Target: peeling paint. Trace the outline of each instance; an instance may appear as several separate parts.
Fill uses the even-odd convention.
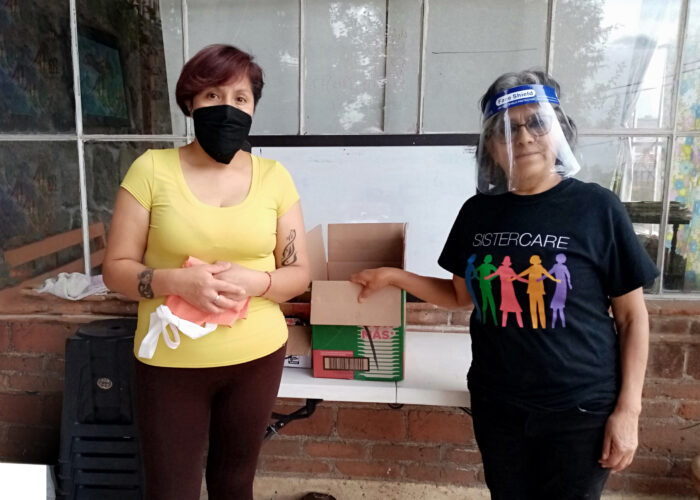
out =
[[[284,53],[280,52],[278,53],[280,62],[281,64],[285,64],[291,66],[297,66],[299,65],[299,61],[298,57],[295,57],[288,53],[290,52],[285,51]]]
[[[352,103],[343,102],[343,112],[339,119],[340,124],[345,130],[349,130],[356,124],[361,122],[365,116],[365,113],[361,111],[369,106],[370,106],[374,100],[370,94],[365,92],[358,95]]]

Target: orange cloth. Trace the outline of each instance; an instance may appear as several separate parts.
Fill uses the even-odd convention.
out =
[[[169,295],[165,301],[165,305],[170,309],[172,313],[181,318],[197,324],[212,323],[231,326],[237,319],[246,319],[250,300],[250,296],[242,301],[238,301],[234,307],[218,314],[206,312],[196,307],[177,295]],[[181,266],[186,268],[207,263],[189,255],[183,266]]]

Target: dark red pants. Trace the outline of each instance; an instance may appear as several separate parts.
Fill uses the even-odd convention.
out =
[[[145,499],[150,500],[199,500],[205,455],[208,447],[206,463],[206,480],[209,498],[213,500],[234,499],[253,499],[253,483],[258,457],[279,387],[285,353],[284,346],[272,354],[244,364],[211,368],[173,368],[153,367],[137,361],[135,375],[138,415],[145,480]]]

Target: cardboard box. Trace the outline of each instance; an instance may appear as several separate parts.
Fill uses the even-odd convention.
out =
[[[315,377],[369,380],[397,381],[403,379],[403,361],[405,330],[405,292],[395,287],[387,287],[374,294],[361,304],[357,300],[361,286],[347,281],[351,274],[367,268],[384,267],[404,267],[405,223],[361,223],[355,224],[328,224],[328,257],[325,268],[327,275],[323,276],[323,267],[317,264],[326,254],[319,251],[319,241],[322,249],[322,235],[317,227],[309,233],[310,256],[317,261],[312,272],[311,313],[313,361],[313,373]]]
[[[289,332],[286,350],[286,355],[284,363],[284,367],[311,368],[312,364],[311,326],[294,326],[288,326],[288,332]]]

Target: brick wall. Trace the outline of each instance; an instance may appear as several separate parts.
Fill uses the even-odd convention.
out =
[[[393,409],[387,405],[322,402],[310,419],[293,422],[265,444],[259,466],[259,473],[303,477],[356,478],[483,486],[483,474],[469,416],[457,408],[409,406]],[[612,477],[608,484],[608,490],[655,494],[693,494],[689,478],[691,458],[700,452],[700,302],[666,301],[648,301],[651,327],[650,357],[644,393],[644,407],[640,423],[640,447],[635,461],[628,471]],[[0,317],[0,460],[42,463],[53,463],[57,460],[64,363],[63,350],[65,339],[74,332],[80,322],[97,318],[86,316],[62,318],[28,315]],[[467,316],[464,312],[448,313],[424,304],[409,304],[408,322],[412,329],[454,331],[464,330]],[[275,411],[287,414],[302,405],[302,400],[281,400]]]

